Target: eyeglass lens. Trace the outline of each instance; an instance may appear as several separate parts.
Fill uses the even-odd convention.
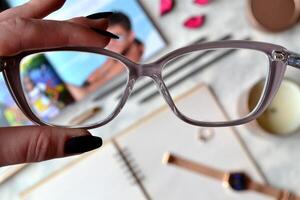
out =
[[[190,81],[191,88],[195,83],[200,84],[213,85],[214,87],[215,94],[222,96],[222,105],[231,115],[228,120],[237,120],[245,117],[254,110],[255,106],[251,110],[247,108],[242,108],[235,103],[248,99],[246,97],[246,92],[250,89],[252,85],[261,80],[265,81],[268,74],[269,62],[267,55],[259,51],[242,49],[215,49],[213,50],[207,50],[195,51],[178,57],[172,60],[165,65],[162,72],[163,79],[169,89],[172,99],[179,95],[182,90],[180,87],[173,87],[179,79]],[[193,102],[193,106],[191,106],[175,101],[175,104],[179,111],[185,116],[196,121],[209,122],[223,122],[224,116],[220,116],[219,112],[215,110],[215,113],[204,113],[201,109],[206,102],[201,98],[199,98],[198,105]],[[262,95],[263,91],[262,89],[257,96],[255,105],[257,105]],[[177,73],[179,77],[169,76],[175,71],[179,71],[180,69],[181,73]],[[222,62],[218,62],[215,58],[222,57]],[[198,114],[193,114],[195,109],[198,109]],[[247,103],[241,103],[241,105],[247,105]]]
[[[112,86],[118,84],[120,91],[124,92],[126,85],[126,80],[128,76],[128,72],[124,64],[116,60],[106,56],[94,53],[70,51],[54,51],[30,55],[22,59],[20,66],[20,73],[23,90],[30,108],[37,117],[48,124],[63,126],[74,126],[78,125],[85,126],[90,126],[101,122],[110,116],[118,106],[121,99],[107,94]],[[86,104],[84,100],[95,96],[99,99],[93,103]]]

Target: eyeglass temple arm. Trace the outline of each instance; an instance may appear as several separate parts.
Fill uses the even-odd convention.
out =
[[[287,64],[290,66],[300,69],[300,54],[299,54],[292,52],[288,51],[287,54],[288,52],[287,59]]]

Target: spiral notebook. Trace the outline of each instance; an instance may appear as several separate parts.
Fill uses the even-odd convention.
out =
[[[214,200],[225,199],[266,200],[271,198],[252,192],[236,193],[223,188],[222,183],[217,181],[176,167],[163,165],[161,161],[165,152],[170,151],[187,158],[225,171],[241,170],[246,172],[256,181],[263,182],[263,178],[243,146],[237,134],[233,128],[226,128],[210,129],[212,136],[207,142],[199,141],[198,135],[200,128],[186,124],[175,117],[167,107],[163,107],[122,132],[99,150],[89,153],[74,161],[64,168],[20,194],[22,200],[70,199],[75,200],[87,199],[92,200],[105,199],[144,199],[148,200],[157,199],[161,200],[198,199],[207,199]],[[210,89],[205,85],[200,85],[175,100],[179,104],[184,104],[192,113],[200,109],[202,114],[217,114],[225,119],[226,117]],[[198,101],[201,94],[201,102]]]

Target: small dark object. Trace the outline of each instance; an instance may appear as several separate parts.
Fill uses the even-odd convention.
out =
[[[249,186],[249,180],[248,176],[244,173],[231,173],[228,180],[228,183],[232,190],[233,189],[235,191],[243,191],[248,190]]]

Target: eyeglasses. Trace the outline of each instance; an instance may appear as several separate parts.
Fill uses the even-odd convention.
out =
[[[232,126],[247,123],[259,117],[266,109],[271,102],[279,88],[285,72],[287,64],[300,69],[300,55],[289,51],[283,47],[272,44],[249,41],[218,41],[206,43],[197,44],[178,49],[149,64],[138,64],[121,55],[105,49],[99,48],[78,47],[46,49],[23,52],[14,56],[0,58],[0,70],[4,73],[4,78],[11,94],[19,107],[29,119],[38,124],[74,128],[84,128],[89,129],[102,126],[114,119],[121,110],[130,95],[137,80],[141,77],[150,77],[156,84],[160,92],[175,115],[188,124],[207,127],[215,127]],[[202,112],[199,105],[205,103],[204,98],[199,94],[199,101],[190,105],[185,105],[172,99],[179,93],[172,86],[172,80],[176,78],[173,71],[181,71],[177,76],[190,73],[192,75],[187,81],[196,82],[215,83],[218,91],[227,93],[228,99],[223,100],[229,102],[236,102],[236,97],[238,93],[249,88],[257,80],[264,80],[264,86],[261,92],[257,96],[257,101],[247,113],[237,113],[235,104],[230,107],[237,114],[227,121],[222,121],[223,117]],[[111,92],[108,85],[119,80],[115,77],[123,77],[127,79],[118,86],[123,96],[103,95],[95,105],[87,105],[84,100],[80,101],[74,101],[82,98],[86,94],[98,94]],[[82,85],[78,80],[93,70],[100,76],[87,84]],[[84,115],[93,116],[89,121],[79,124],[78,117],[80,113]],[[218,62],[214,62],[215,58],[230,54]]]

